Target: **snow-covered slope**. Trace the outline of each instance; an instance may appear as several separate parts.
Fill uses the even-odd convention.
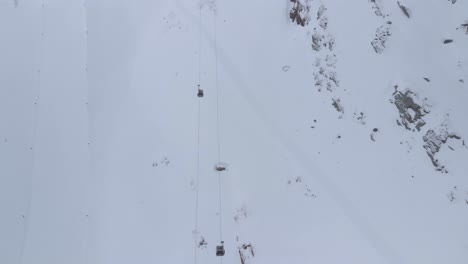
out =
[[[0,192],[0,263],[48,264],[63,263],[194,263],[219,263],[214,246],[225,240],[224,263],[466,263],[468,259],[468,125],[465,115],[468,111],[468,1],[461,0],[394,1],[390,0],[347,1],[315,0],[236,1],[216,0],[134,1],[112,0],[0,0]],[[214,167],[218,160],[218,112],[220,160],[228,166],[220,181]],[[196,96],[198,82],[206,95],[200,99]]]

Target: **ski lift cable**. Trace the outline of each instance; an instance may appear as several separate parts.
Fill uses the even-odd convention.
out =
[[[199,196],[199,185],[200,163],[200,134],[201,112],[201,97],[198,97],[198,102],[197,125],[197,157],[196,180],[196,186],[195,213],[194,246],[194,263],[197,264],[197,255],[198,233],[198,218]],[[201,77],[201,53],[202,31],[202,9],[201,0],[200,0],[198,5],[199,11],[199,31],[198,54],[198,89],[200,89]]]
[[[199,12],[199,32],[198,51],[198,85],[200,85],[201,79],[201,59],[202,47],[201,49],[202,43],[202,4],[201,0],[200,0],[198,4]]]
[[[214,40],[215,62],[215,74],[216,96],[216,102],[217,124],[217,147],[218,165],[221,161],[221,155],[220,134],[220,114],[219,97],[220,99],[219,90],[219,82],[218,59],[218,54],[217,31],[217,19],[218,1],[216,1],[215,9],[214,14]],[[219,202],[219,231],[220,241],[223,241],[222,228],[222,201],[221,197],[222,192],[221,185],[221,173],[222,172],[218,171],[218,192],[219,198],[218,196]]]
[[[214,34],[215,56],[215,74],[216,96],[216,100],[217,122],[217,149],[218,163],[221,162],[221,157],[220,138],[220,114],[219,99],[220,97],[219,92],[218,61],[218,54],[217,49],[218,51],[217,36],[217,9],[215,9],[214,14]]]
[[[91,173],[91,168],[92,160],[91,162],[90,141],[91,143],[90,135],[90,122],[89,99],[90,90],[89,87],[88,62],[88,40],[88,10],[87,8],[88,0],[83,0],[82,3],[83,7],[84,21],[84,35],[85,39],[84,44],[85,53],[84,68],[84,74],[86,90],[86,100],[85,104],[87,121],[87,144],[86,144],[88,155],[87,163],[88,167],[88,175],[92,174]],[[89,190],[90,185],[89,178],[85,180],[83,187],[84,196],[85,224],[84,228],[83,253],[83,261],[85,264],[89,263],[89,255],[90,249],[89,244],[90,236],[89,213],[90,209]]]
[[[30,178],[28,179],[27,194],[27,202],[25,210],[22,215],[21,215],[24,227],[23,228],[23,235],[21,239],[19,253],[19,258],[18,262],[23,264],[24,252],[29,234],[30,218],[31,220],[32,194],[34,173],[34,169],[36,161],[36,144],[37,134],[39,119],[39,110],[41,95],[42,81],[42,77],[41,66],[43,65],[43,61],[44,57],[42,56],[43,52],[41,52],[39,58],[38,62],[37,79],[37,89],[33,98],[33,105],[32,122],[32,130],[29,149],[31,151],[31,155]],[[40,50],[43,51],[45,46],[44,44],[45,20],[45,4],[42,0],[40,6],[41,10],[40,14],[41,18],[40,33]]]
[[[199,188],[200,156],[200,137],[201,109],[201,100],[199,97],[198,101],[198,105],[197,132],[197,158],[196,179],[196,189],[195,220],[195,264],[197,263],[197,259],[198,227],[198,219],[199,197]]]

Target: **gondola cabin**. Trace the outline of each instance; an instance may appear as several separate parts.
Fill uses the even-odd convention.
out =
[[[216,246],[216,256],[224,256],[225,252],[224,247],[224,243],[225,242],[221,241],[221,245]]]
[[[203,90],[199,88],[201,87],[199,85],[198,87],[198,91],[197,96],[200,97],[200,98],[204,96]]]

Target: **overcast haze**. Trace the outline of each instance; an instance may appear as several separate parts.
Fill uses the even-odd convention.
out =
[[[68,264],[199,263],[252,264],[272,263],[467,264],[468,258],[468,0],[452,0],[291,0],[0,0],[0,264]],[[225,257],[216,257],[215,248],[224,239]],[[219,173],[214,169],[219,161],[225,170]],[[196,97],[199,83],[205,96]]]

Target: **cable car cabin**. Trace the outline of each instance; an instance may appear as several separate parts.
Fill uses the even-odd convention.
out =
[[[227,166],[227,164],[220,162],[215,165],[215,170],[219,172],[224,171],[226,170]]]
[[[215,170],[221,172],[221,171],[225,171],[227,169],[224,167],[217,167],[219,166],[215,167]]]
[[[201,90],[200,87],[198,87],[198,91],[197,96],[201,98],[201,97],[205,96],[204,95],[202,88]]]
[[[225,252],[224,247],[224,243],[225,242],[221,241],[221,245],[217,246],[216,247],[216,256],[224,256]]]

